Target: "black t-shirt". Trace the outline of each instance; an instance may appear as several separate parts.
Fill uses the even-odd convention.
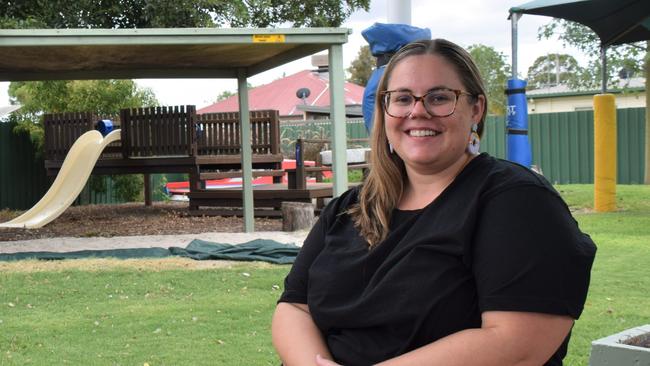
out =
[[[392,358],[464,329],[481,327],[481,312],[491,310],[536,312],[571,316],[577,319],[582,311],[588,288],[590,271],[596,249],[590,238],[582,233],[560,196],[544,178],[521,166],[483,154],[471,161],[457,177],[432,203],[417,211],[393,211],[388,238],[371,250],[355,228],[351,219],[344,211],[358,200],[358,188],[346,192],[327,206],[308,236],[285,282],[285,289],[279,301],[308,304],[312,318],[320,330],[335,360],[348,366],[372,364]],[[562,365],[568,339],[545,365]]]

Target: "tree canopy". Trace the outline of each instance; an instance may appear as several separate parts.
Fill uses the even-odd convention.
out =
[[[338,27],[357,9],[369,10],[370,0],[202,0],[47,0],[10,0],[0,3],[0,28],[127,28],[212,27],[224,26],[239,27],[274,27],[289,23],[292,27]]]
[[[597,35],[589,28],[579,23],[560,19],[553,19],[551,22],[541,27],[538,32],[538,38],[550,39],[556,37],[566,46],[571,45],[589,57],[589,62],[582,77],[579,81],[579,86],[584,89],[595,89],[599,87],[602,80],[602,66],[600,58],[600,41]],[[607,78],[609,87],[618,85],[622,76],[642,76],[643,62],[647,49],[645,41],[610,47],[607,51]]]
[[[500,115],[505,114],[506,97],[504,93],[507,79],[510,72],[510,66],[507,64],[505,55],[491,47],[479,44],[468,46],[468,51],[476,63],[481,73],[487,92],[489,114]]]
[[[350,74],[348,81],[365,87],[371,75],[376,64],[375,58],[371,54],[369,45],[365,45],[360,48],[356,58],[352,62],[350,66],[347,70]]]
[[[554,53],[538,57],[534,62],[533,65],[529,67],[527,79],[529,89],[536,89],[558,85],[568,85],[575,88],[579,87],[583,82],[582,78],[587,77],[584,70],[573,56],[565,54]]]

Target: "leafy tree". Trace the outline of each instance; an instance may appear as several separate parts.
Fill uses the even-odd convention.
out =
[[[510,66],[507,64],[505,55],[491,47],[479,44],[475,44],[468,47],[467,49],[476,63],[480,71],[487,90],[487,97],[490,103],[488,113],[495,115],[501,115],[505,114],[506,97],[504,93],[508,76],[510,73]]]
[[[232,96],[237,95],[237,94],[238,93],[227,90],[225,90],[217,96],[217,100],[215,101],[219,102],[224,100],[227,99]]]
[[[370,47],[366,45],[360,48],[355,60],[353,60],[350,66],[347,70],[350,74],[348,81],[365,87],[371,75],[376,62],[370,51]]]
[[[533,64],[528,70],[528,87],[531,89],[536,89],[563,84],[576,88],[582,83],[586,71],[581,67],[573,56],[566,54],[558,54],[556,53],[538,57]]]
[[[602,79],[602,64],[600,58],[600,39],[591,29],[579,23],[560,19],[554,19],[549,23],[539,28],[538,39],[549,39],[557,36],[564,46],[570,45],[575,47],[590,58],[583,77],[579,80],[579,86],[588,89],[595,89],[600,87]],[[622,75],[621,71],[625,70],[627,75],[642,75],[643,62],[647,49],[644,42],[609,47],[607,51],[607,71],[608,87],[614,87],[618,85]]]
[[[288,23],[295,27],[324,27],[339,26],[354,11],[358,9],[368,10],[370,1],[366,0],[231,0],[51,0],[10,0],[0,3],[0,26],[7,28],[32,28],[36,27],[55,28],[143,28],[166,27],[213,27],[222,25],[236,27],[273,27]]]

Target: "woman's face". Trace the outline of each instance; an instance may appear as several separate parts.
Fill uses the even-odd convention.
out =
[[[414,170],[424,173],[434,173],[439,172],[467,158],[466,151],[473,123],[478,123],[483,113],[484,97],[480,95],[478,103],[471,96],[461,95],[458,99],[454,113],[446,117],[433,117],[425,109],[421,100],[416,103],[410,115],[402,118],[393,117],[384,112],[386,134],[395,151],[405,163],[407,170]],[[401,60],[394,68],[387,83],[387,90],[409,91],[416,96],[422,96],[433,89],[446,88],[467,92],[455,70],[444,58],[436,55],[413,55]]]

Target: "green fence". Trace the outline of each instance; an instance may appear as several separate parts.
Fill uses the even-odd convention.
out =
[[[13,130],[16,123],[0,123],[0,208],[25,209],[29,208],[38,201],[48,188],[49,182],[46,176],[42,157],[36,156],[34,147],[27,133],[14,134]]]
[[[594,167],[594,142],[593,111],[580,111],[576,112],[567,112],[529,115],[529,133],[534,164],[541,168],[544,175],[553,183],[565,184],[574,183],[593,183]],[[642,184],[644,175],[645,123],[645,108],[617,109],[617,183],[622,184]],[[501,125],[503,141],[500,140],[498,153],[506,154],[499,148],[505,148],[505,122],[501,119]]]

